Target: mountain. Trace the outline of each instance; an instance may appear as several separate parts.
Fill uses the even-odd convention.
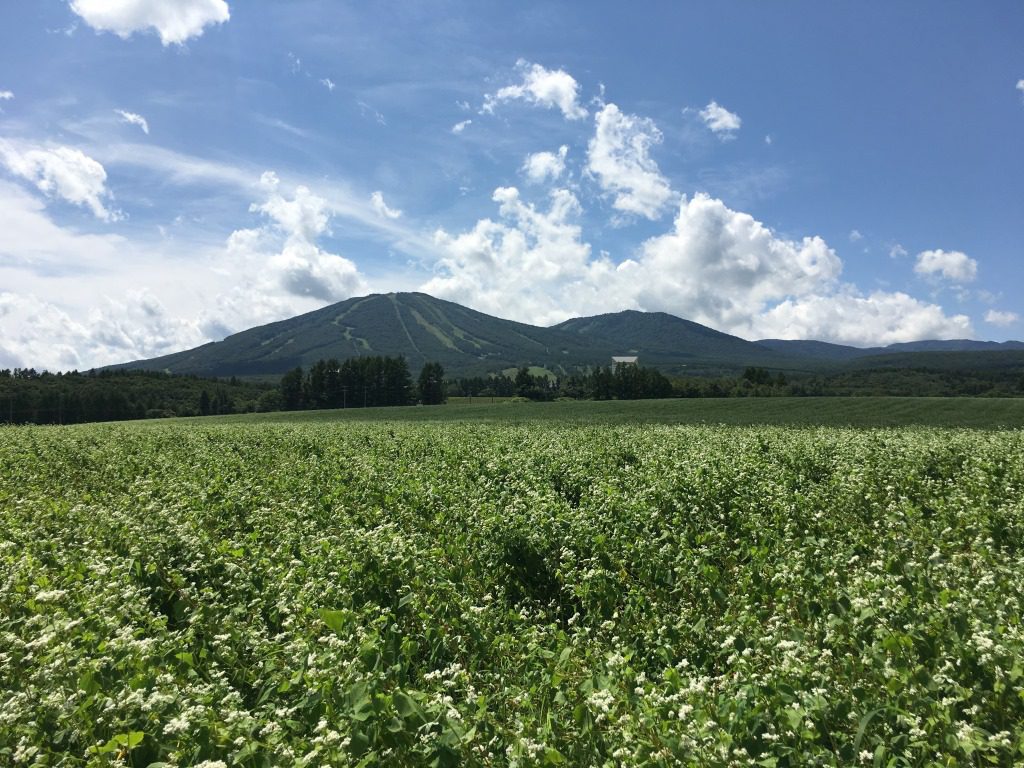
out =
[[[784,355],[749,342],[667,314],[630,311],[572,320],[547,328],[501,319],[420,293],[388,293],[350,299],[296,317],[253,328],[190,350],[115,367],[154,370],[210,376],[277,376],[297,366],[306,366],[320,359],[371,355],[404,356],[415,373],[426,361],[439,361],[450,376],[482,375],[525,365],[542,367],[557,373],[568,373],[578,368],[609,363],[611,355],[638,354],[642,364],[657,365],[673,372],[715,373],[732,372],[749,365],[791,369],[795,364]]]
[[[502,319],[420,293],[387,293],[354,298],[295,317],[246,330],[190,350],[112,367],[154,370],[218,377],[276,377],[299,365],[306,367],[320,359],[372,355],[405,356],[414,375],[426,361],[440,362],[450,377],[484,375],[526,365],[541,367],[561,375],[596,365],[607,365],[612,355],[638,355],[641,363],[675,374],[734,375],[749,366],[789,372],[818,372],[851,365],[883,367],[925,365],[927,361],[945,368],[996,363],[1004,355],[1013,365],[1024,352],[1024,344],[963,341],[918,342],[881,348],[862,349],[815,341],[766,340],[750,342],[665,313],[628,311],[574,319],[547,328]]]
[[[638,354],[642,363],[683,370],[690,367],[731,369],[740,366],[790,367],[792,362],[785,353],[781,354],[748,341],[666,313],[628,310],[621,312],[571,319],[554,326],[551,330],[572,334],[582,342],[599,347],[608,354]]]
[[[927,340],[911,342],[896,343],[883,347],[861,348],[810,340],[793,340],[765,339],[754,343],[790,357],[809,357],[821,360],[843,361],[885,355],[900,355],[906,353],[931,352],[939,353],[960,352],[999,352],[1024,350],[1024,342],[1016,341],[997,342],[962,339],[946,340]]]

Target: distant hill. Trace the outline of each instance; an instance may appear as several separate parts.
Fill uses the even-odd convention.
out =
[[[949,340],[927,340],[892,344],[884,347],[861,348],[810,340],[792,340],[767,339],[754,342],[758,345],[790,357],[807,357],[823,360],[843,361],[883,355],[924,352],[1001,352],[1019,350],[1024,350],[1024,342],[1016,341],[998,342],[961,339]]]
[[[769,340],[750,342],[668,314],[627,311],[569,320],[547,328],[502,319],[420,293],[387,293],[354,298],[295,317],[246,330],[190,350],[111,367],[222,377],[276,377],[297,366],[308,366],[320,359],[376,355],[405,357],[414,373],[427,361],[439,361],[451,377],[482,375],[525,365],[539,367],[561,374],[610,362],[611,355],[638,355],[641,362],[675,374],[732,375],[751,365],[777,371],[814,372],[895,353],[903,363],[919,354],[976,354],[975,350],[1024,349],[1020,342],[925,342],[881,348],[863,349],[814,341]],[[915,344],[929,352],[916,352]]]
[[[575,318],[553,326],[551,330],[569,333],[577,337],[581,343],[601,349],[607,354],[635,354],[641,356],[641,363],[663,367],[682,372],[689,368],[704,369],[714,368],[729,369],[750,366],[777,367],[789,368],[793,364],[788,355],[765,349],[754,343],[712,329],[697,323],[662,312],[648,313],[632,310],[581,318]]]

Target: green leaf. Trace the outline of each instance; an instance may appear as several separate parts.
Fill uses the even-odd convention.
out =
[[[861,718],[858,728],[853,747],[854,752],[859,752],[861,743],[863,739],[866,729],[871,720],[878,714],[884,710],[884,707],[880,707],[870,712]]]
[[[321,620],[333,631],[337,634],[341,634],[346,622],[348,616],[348,612],[344,610],[337,610],[321,609],[319,613]]]
[[[547,765],[560,765],[566,763],[566,758],[556,749],[552,747],[546,747],[544,754],[544,763]]]

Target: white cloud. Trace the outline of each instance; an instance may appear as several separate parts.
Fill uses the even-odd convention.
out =
[[[121,300],[104,296],[82,321],[74,319],[63,309],[32,294],[0,293],[0,319],[5,331],[0,338],[0,365],[52,370],[83,369],[161,355],[199,344],[206,340],[195,322],[169,316],[163,304],[147,290],[129,290]]]
[[[324,77],[318,81],[331,92],[336,88],[336,84],[329,78]]]
[[[77,149],[61,146],[54,148],[22,147],[0,140],[0,158],[10,171],[36,185],[39,190],[50,196],[56,196],[76,205],[88,207],[96,217],[106,221],[117,220],[122,214],[107,209],[102,201],[110,195],[105,185],[107,176],[104,167],[98,162]]]
[[[649,153],[651,147],[662,141],[662,134],[651,119],[622,113],[616,105],[608,103],[597,114],[595,136],[589,141],[587,169],[597,180],[603,190],[614,195],[613,206],[624,213],[640,215],[652,220],[658,218],[672,199],[673,192]]]
[[[852,229],[849,234],[848,237],[851,242],[857,242],[863,239],[863,235],[860,231],[856,229]]]
[[[260,168],[249,165],[240,166],[171,151],[148,143],[125,143],[121,144],[97,144],[92,150],[108,166],[137,168],[159,176],[162,181],[185,187],[216,187],[222,197],[250,201],[253,193],[253,177],[259,177]],[[435,247],[429,234],[405,225],[405,221],[383,218],[373,209],[372,204],[363,191],[355,191],[351,185],[340,179],[328,182],[321,178],[309,179],[299,177],[286,180],[293,186],[316,186],[318,193],[327,200],[328,214],[346,219],[346,229],[386,241],[389,247],[418,258],[435,254]],[[264,174],[275,178],[274,174]]]
[[[383,126],[387,126],[387,121],[383,114],[370,105],[363,101],[358,101],[357,104],[360,110],[361,117],[372,117],[377,124]]]
[[[960,284],[970,282],[976,278],[977,270],[977,261],[958,251],[946,251],[939,249],[920,252],[917,256],[914,268],[915,272],[926,277],[941,278],[953,283]]]
[[[122,122],[140,127],[145,134],[149,135],[149,126],[147,120],[142,116],[138,114],[119,109],[115,109],[115,113],[119,115]]]
[[[111,234],[81,234],[54,224],[46,214],[43,201],[13,183],[0,181],[0,267],[16,268],[43,275],[81,272],[87,254],[90,268],[117,264],[128,245],[122,236]],[[4,287],[10,288],[13,282],[8,278],[3,278]]]
[[[581,313],[608,311],[609,299],[602,290],[603,276],[615,270],[605,257],[592,260],[590,245],[581,241],[581,229],[577,221],[580,211],[579,201],[569,190],[559,189],[550,192],[550,208],[544,212],[522,201],[516,188],[502,187],[495,190],[493,200],[499,204],[500,222],[482,218],[471,230],[453,235],[439,228],[434,238],[444,254],[438,264],[438,275],[421,287],[425,292],[470,306],[482,311],[535,324],[555,323]]]
[[[224,0],[177,0],[170,2],[163,0],[71,0],[70,9],[96,30],[111,32],[124,39],[137,32],[155,30],[159,35],[163,45],[182,44],[192,37],[200,36],[207,25],[223,23],[230,19],[229,4]]]
[[[558,107],[566,119],[574,120],[586,117],[589,112],[578,103],[578,82],[563,69],[549,70],[540,65],[520,59],[516,66],[523,79],[519,84],[503,87],[494,94],[487,94],[482,108],[483,113],[493,113],[495,106],[505,101],[514,100],[523,100],[533,104],[549,108]]]
[[[236,231],[229,240],[229,250],[234,250],[236,254],[246,252],[265,260],[261,290],[272,293],[277,289],[294,296],[328,302],[338,301],[350,297],[365,286],[355,265],[344,257],[323,251],[316,243],[317,239],[328,231],[329,213],[327,201],[303,186],[296,187],[293,198],[287,199],[278,192],[279,182],[275,174],[268,172],[261,177],[261,184],[268,193],[266,201],[252,204],[251,210],[265,214],[273,223],[273,230],[257,230],[259,238],[255,239],[249,235],[253,230]],[[253,246],[276,241],[275,234],[284,238],[278,253],[268,253]]]
[[[764,143],[767,145],[772,145],[773,141],[773,137],[769,134],[770,135],[765,135],[764,139]]]
[[[545,151],[531,154],[526,159],[521,170],[532,183],[542,183],[548,180],[557,180],[565,170],[565,165],[568,149],[567,145],[562,145],[556,153]]]
[[[890,257],[895,259],[905,257],[908,255],[908,252],[901,244],[897,243],[891,246],[889,253]]]
[[[1020,318],[1017,313],[1010,311],[1003,311],[991,309],[986,312],[985,318],[985,322],[996,326],[1005,327],[1013,325],[1019,322]]]
[[[456,123],[452,126],[451,131],[454,134],[460,134],[473,122],[470,118]]]
[[[904,293],[879,291],[864,296],[851,286],[846,286],[836,294],[807,296],[787,300],[763,313],[753,327],[759,336],[770,338],[801,339],[809,338],[859,346],[885,345],[923,339],[972,337],[973,331],[969,318],[964,315],[947,316],[939,305],[924,303]]]
[[[377,190],[371,194],[371,204],[373,208],[381,217],[389,219],[396,219],[402,217],[402,211],[389,208],[385,202],[381,191]]]
[[[12,100],[14,97],[14,93],[8,90],[3,90],[5,91],[0,91],[0,100]]]
[[[835,342],[867,345],[934,337],[961,337],[973,334],[967,316],[947,316],[938,305],[923,303],[903,293],[874,292],[866,295],[839,281],[842,265],[836,253],[818,236],[794,240],[782,238],[750,216],[704,194],[682,200],[671,232],[646,240],[633,257],[615,265],[606,254],[594,257],[576,222],[580,213],[579,201],[567,190],[552,191],[550,209],[545,212],[523,202],[515,188],[498,188],[494,194],[502,220],[481,219],[471,230],[455,235],[439,229],[436,238],[445,255],[438,263],[438,275],[421,287],[424,291],[497,315],[535,324],[553,323],[569,317],[627,309],[667,312],[748,338],[816,338]]]
[[[739,115],[728,110],[713,100],[699,113],[706,126],[714,133],[724,140],[734,137],[736,131],[740,129],[742,121]]]
[[[1016,85],[1016,89],[1020,91],[1024,94],[1024,79],[1019,79]]]
[[[775,302],[791,297],[832,292],[841,271],[841,261],[820,237],[807,237],[800,241],[782,239],[748,214],[729,209],[722,201],[699,194],[682,201],[671,232],[648,240],[642,246],[638,261],[637,287],[639,303],[647,309],[682,312],[684,317],[731,332],[753,332],[757,317]]]

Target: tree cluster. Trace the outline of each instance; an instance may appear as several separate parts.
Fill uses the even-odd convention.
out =
[[[40,372],[30,369],[0,369],[0,423],[70,424],[90,422],[231,413],[260,410],[270,389],[269,385],[246,383],[233,379],[226,381],[148,371],[122,370],[58,373]]]
[[[407,363],[402,357],[369,356],[350,358],[339,362],[336,358],[319,360],[306,371],[299,366],[283,376],[280,383],[281,407],[286,410],[375,407],[407,405],[414,401],[416,395]]]
[[[560,398],[607,400],[612,399],[639,399],[673,397],[672,382],[656,369],[632,365],[619,365],[614,367],[599,366],[588,372],[559,378],[545,375],[533,375],[527,367],[520,368],[514,377],[503,375],[484,378],[480,377],[460,379],[451,385],[452,394],[474,397],[501,396],[516,396],[538,401],[552,400]]]

